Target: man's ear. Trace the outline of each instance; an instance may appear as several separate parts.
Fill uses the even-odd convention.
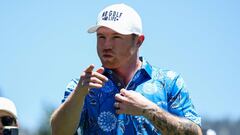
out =
[[[139,48],[143,42],[145,38],[144,35],[139,35],[137,40],[137,44]]]

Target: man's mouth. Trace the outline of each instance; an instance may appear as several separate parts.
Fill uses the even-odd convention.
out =
[[[114,56],[110,53],[104,53],[102,56],[105,58],[110,58]]]

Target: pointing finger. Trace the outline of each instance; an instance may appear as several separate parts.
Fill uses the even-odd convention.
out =
[[[89,73],[93,71],[94,67],[94,65],[92,64],[84,71],[87,73]]]

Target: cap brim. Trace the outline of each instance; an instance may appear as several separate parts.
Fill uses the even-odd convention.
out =
[[[119,26],[104,25],[96,25],[91,27],[87,30],[88,33],[92,33],[96,32],[98,28],[102,27],[106,27],[111,29],[117,32],[118,33],[125,35],[133,34],[142,35],[138,33],[130,33],[126,31],[121,30],[119,27]]]
[[[90,27],[87,32],[89,33],[93,33],[97,31],[97,30],[100,26],[99,25],[95,25],[95,26]]]
[[[17,120],[17,116],[12,112],[8,110],[4,109],[0,109],[0,111],[4,111],[10,114]]]

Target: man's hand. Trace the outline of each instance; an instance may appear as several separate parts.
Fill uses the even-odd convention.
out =
[[[67,99],[59,108],[55,110],[51,117],[52,134],[55,135],[71,135],[75,133],[78,127],[79,123],[80,115],[78,115],[82,112],[82,108],[84,103],[84,98],[87,94],[90,88],[98,88],[103,87],[104,83],[109,79],[103,75],[102,74],[104,70],[104,68],[102,67],[95,71],[93,71],[94,67],[94,65],[90,65],[82,74],[76,88]]]
[[[91,65],[86,69],[85,70],[80,77],[80,79],[78,83],[77,88],[78,89],[85,95],[87,94],[90,88],[101,88],[108,79],[106,76],[102,75],[103,71],[104,73],[104,69],[105,68],[101,67],[95,71],[93,71],[94,67],[94,65]]]
[[[116,101],[114,105],[117,109],[116,113],[119,114],[141,115],[145,116],[148,120],[150,120],[156,129],[157,129],[163,134],[176,135],[174,134],[184,135],[188,134],[195,135],[202,135],[201,129],[198,125],[191,121],[185,118],[175,116],[165,111],[139,93],[131,90],[121,89],[120,93],[116,94],[115,97]]]
[[[142,115],[144,110],[148,108],[153,105],[155,104],[149,100],[139,93],[131,90],[122,89],[121,88],[120,93],[116,94],[115,97],[116,101],[114,105],[117,110],[116,111],[117,114],[125,114],[138,115]]]

